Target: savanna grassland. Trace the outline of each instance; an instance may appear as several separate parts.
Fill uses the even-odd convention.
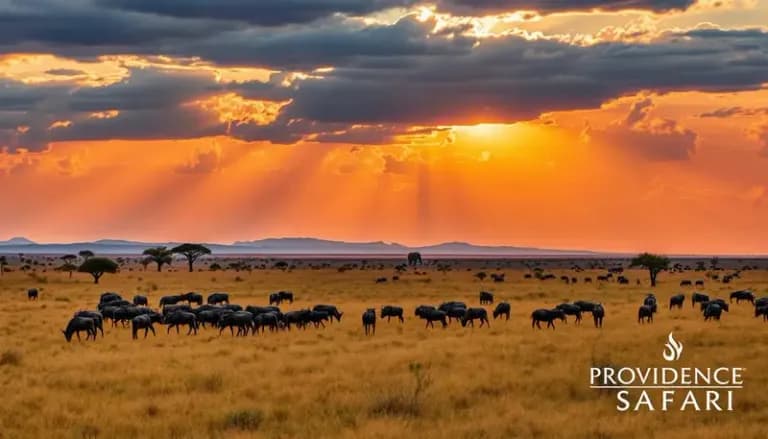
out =
[[[765,438],[768,419],[767,369],[768,324],[754,317],[751,304],[733,305],[720,322],[706,322],[690,302],[691,288],[679,288],[680,279],[704,279],[704,273],[661,274],[655,291],[661,307],[652,325],[637,324],[636,309],[649,290],[646,271],[627,271],[631,284],[525,280],[523,267],[504,268],[506,283],[481,282],[459,264],[445,274],[427,266],[424,275],[404,273],[399,281],[375,284],[376,277],[393,275],[390,261],[384,269],[338,271],[334,266],[316,270],[300,266],[293,270],[167,272],[133,270],[104,276],[98,286],[85,274],[7,272],[0,280],[0,438],[205,438],[230,437],[299,438],[666,438]],[[294,330],[240,338],[208,328],[196,336],[169,334],[158,324],[158,336],[132,341],[130,329],[105,326],[106,337],[91,341],[66,343],[61,331],[76,309],[94,309],[102,291],[117,291],[130,300],[134,294],[146,294],[155,308],[161,295],[192,291],[227,291],[237,304],[266,304],[269,291],[292,290],[298,299],[281,307],[286,311],[329,302],[345,313],[342,321],[321,329]],[[589,389],[589,369],[592,365],[663,366],[663,346],[670,331],[686,346],[678,365],[704,367],[737,366],[746,368],[744,389],[735,392],[735,412],[656,412],[618,413],[614,393]],[[489,328],[462,328],[457,322],[446,328],[427,329],[412,313],[415,306],[459,299],[478,307],[478,292],[484,288],[512,305],[511,321],[492,320]],[[581,326],[557,322],[557,330],[531,330],[530,311],[578,299],[602,301],[607,311],[603,330],[595,329],[588,314]],[[729,285],[707,279],[703,293],[726,298],[735,289],[750,288],[759,296],[768,295],[768,270],[745,271]],[[406,323],[378,321],[375,336],[364,337],[360,317],[365,308],[395,304],[406,308]],[[687,297],[683,310],[667,310],[668,297],[683,290]],[[549,268],[553,274],[594,278],[605,271],[574,272],[566,268]],[[26,290],[32,286],[41,289],[39,301],[27,301]]]

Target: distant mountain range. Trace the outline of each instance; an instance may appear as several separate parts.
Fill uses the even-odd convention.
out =
[[[380,241],[372,242],[350,242],[326,240],[313,238],[270,238],[253,241],[238,241],[231,244],[204,244],[212,250],[214,255],[351,255],[403,255],[411,251],[418,251],[425,255],[482,256],[599,256],[603,253],[588,251],[547,249],[507,246],[486,246],[460,242],[450,242],[426,246],[410,247],[399,244]],[[0,254],[60,254],[77,253],[82,250],[90,250],[97,254],[122,255],[137,255],[147,248],[161,246],[173,247],[181,243],[173,242],[142,242],[112,239],[106,239],[89,242],[59,243],[37,243],[22,237],[15,237],[5,241],[0,241]]]

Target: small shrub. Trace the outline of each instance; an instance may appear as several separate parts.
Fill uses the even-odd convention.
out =
[[[149,417],[155,417],[159,414],[160,410],[155,404],[150,404],[146,409],[146,415]]]
[[[260,426],[264,418],[263,413],[259,410],[239,410],[228,414],[225,421],[225,428],[236,429],[244,431],[256,431]]]
[[[4,365],[14,366],[18,366],[21,362],[22,358],[22,354],[20,352],[11,350],[7,350],[0,354],[0,366],[6,366]]]

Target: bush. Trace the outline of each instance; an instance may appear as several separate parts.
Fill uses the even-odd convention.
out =
[[[258,410],[240,410],[228,414],[225,421],[225,428],[238,429],[244,431],[253,431],[258,430],[263,420],[264,416],[262,412]]]

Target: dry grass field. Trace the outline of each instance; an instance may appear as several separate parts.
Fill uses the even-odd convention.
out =
[[[768,324],[753,317],[750,304],[734,305],[720,322],[706,322],[690,303],[691,288],[680,289],[679,280],[704,278],[703,273],[662,274],[656,291],[661,307],[653,325],[637,325],[635,311],[649,289],[645,272],[629,270],[630,286],[613,283],[568,285],[558,280],[523,279],[524,268],[505,269],[506,283],[481,282],[458,265],[445,274],[426,267],[427,275],[403,274],[400,281],[374,284],[375,277],[393,275],[392,269],[340,272],[335,269],[258,270],[253,272],[174,272],[134,271],[105,276],[97,286],[85,274],[11,272],[0,279],[0,438],[209,438],[228,437],[307,438],[765,438],[768,433]],[[161,325],[157,336],[133,341],[129,329],[105,327],[106,336],[95,341],[66,343],[61,331],[76,309],[94,309],[100,293],[115,290],[130,300],[135,293],[147,294],[155,308],[161,295],[191,291],[228,291],[237,304],[266,304],[269,291],[292,289],[298,300],[282,309],[298,309],[320,303],[336,304],[344,314],[342,321],[321,329],[294,330],[243,338],[208,329],[195,336],[167,334]],[[663,366],[662,352],[669,331],[686,346],[680,365],[746,367],[745,388],[735,393],[735,412],[656,412],[618,413],[614,393],[589,389],[589,369],[592,365]],[[414,306],[458,299],[477,307],[479,290],[486,289],[512,304],[511,321],[491,321],[491,328],[464,328],[455,323],[447,328],[426,329],[413,315]],[[531,330],[530,311],[578,299],[602,301],[607,313],[603,330],[595,329],[588,314],[582,326],[558,323],[556,330]],[[726,300],[730,291],[749,287],[759,296],[768,295],[768,270],[746,271],[729,286],[708,280],[703,291]],[[360,317],[365,308],[397,304],[406,308],[406,323],[379,321],[375,336],[364,337]],[[668,297],[683,290],[688,297],[682,310],[667,311]],[[27,302],[26,289],[35,286],[41,289],[40,301]],[[593,277],[604,272],[590,271],[576,274],[560,267],[551,273]]]

